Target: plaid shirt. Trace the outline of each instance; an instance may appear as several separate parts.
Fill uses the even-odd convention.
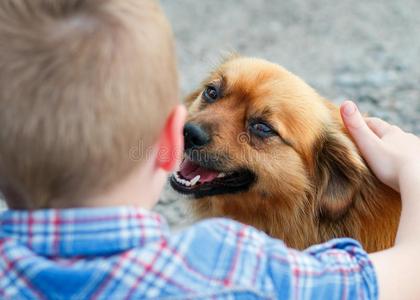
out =
[[[377,299],[378,295],[376,276],[369,258],[357,242],[349,239],[338,239],[312,247],[302,252],[289,249],[280,241],[273,239],[250,227],[226,219],[216,219],[205,221],[177,234],[171,234],[163,218],[154,213],[137,208],[119,207],[115,208],[24,211],[5,211],[0,216],[0,299],[312,299]]]

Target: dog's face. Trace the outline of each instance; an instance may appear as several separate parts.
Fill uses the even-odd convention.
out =
[[[185,194],[191,194],[196,198],[252,191],[264,197],[275,197],[283,201],[297,201],[296,195],[312,193],[318,210],[335,218],[343,214],[351,204],[352,193],[357,186],[357,172],[367,170],[352,142],[344,132],[336,107],[325,100],[299,78],[279,66],[259,59],[237,57],[228,60],[212,73],[202,86],[187,99],[189,118],[184,130],[185,142],[185,157],[180,168],[170,179],[171,184],[175,190]]]

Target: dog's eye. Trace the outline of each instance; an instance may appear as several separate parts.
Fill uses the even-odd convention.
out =
[[[256,123],[251,124],[250,129],[252,132],[253,133],[261,137],[269,137],[275,135],[276,133],[271,127],[264,123],[260,122],[256,122]]]
[[[205,101],[211,103],[216,101],[219,97],[219,93],[216,87],[212,86],[207,86],[204,91],[203,93],[203,97]]]

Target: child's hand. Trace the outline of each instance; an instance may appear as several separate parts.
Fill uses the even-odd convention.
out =
[[[341,114],[345,125],[354,139],[363,156],[376,176],[384,183],[401,193],[402,208],[399,226],[394,246],[384,251],[370,254],[370,258],[375,268],[379,285],[379,292],[381,299],[420,299],[420,286],[418,282],[418,270],[420,266],[418,262],[418,256],[420,249],[420,139],[414,135],[404,132],[399,128],[376,118],[363,118],[354,103],[347,101],[341,106]]]
[[[397,191],[400,191],[400,184],[403,178],[420,178],[420,139],[414,135],[403,131],[399,128],[377,118],[363,118],[354,103],[350,101],[345,101],[341,107],[341,113],[344,123],[358,146],[363,156],[376,176],[383,182]]]

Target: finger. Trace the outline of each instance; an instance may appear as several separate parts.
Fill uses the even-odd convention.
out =
[[[381,138],[391,129],[392,125],[381,119],[373,117],[368,117],[370,118],[365,118],[365,120],[369,128],[380,138]]]
[[[354,103],[350,101],[345,101],[342,105],[340,109],[341,115],[344,123],[346,127],[355,141],[364,158],[369,162],[374,162],[377,155],[382,149],[381,141],[377,135],[370,129]]]

